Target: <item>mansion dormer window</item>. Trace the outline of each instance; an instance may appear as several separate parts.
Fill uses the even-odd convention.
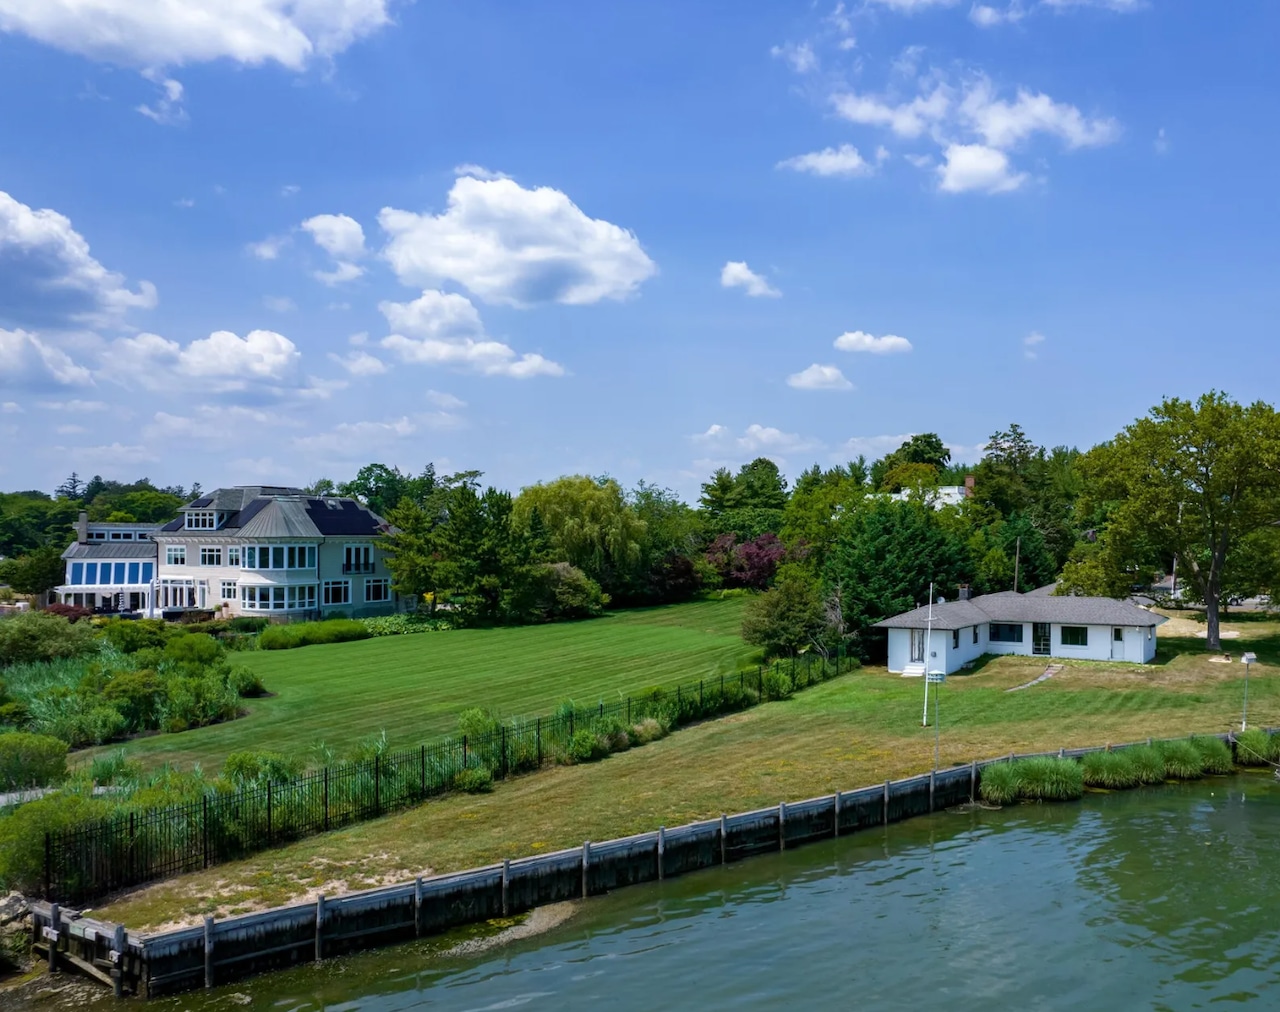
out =
[[[217,528],[217,514],[213,511],[187,511],[186,516],[186,529],[212,530]]]

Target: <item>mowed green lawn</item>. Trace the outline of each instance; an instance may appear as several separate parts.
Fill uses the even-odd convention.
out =
[[[744,598],[727,599],[617,612],[596,620],[532,627],[465,630],[377,638],[358,642],[232,655],[258,672],[273,697],[246,701],[249,716],[227,723],[180,733],[136,739],[124,748],[147,764],[198,762],[215,773],[229,753],[250,749],[269,749],[309,758],[313,744],[321,740],[340,754],[362,737],[385,730],[393,745],[409,745],[455,731],[458,712],[473,706],[487,707],[502,715],[543,715],[568,698],[583,706],[652,688],[734,672],[754,654],[739,636]]]
[[[928,770],[934,762],[934,728],[920,726],[924,683],[868,667],[796,694],[793,698],[681,729],[666,739],[586,765],[548,768],[498,784],[491,795],[450,795],[410,809],[155,885],[118,899],[100,914],[139,929],[170,923],[197,923],[205,912],[220,916],[364,888],[602,840],[876,783]],[[1158,663],[1142,666],[1098,662],[1070,663],[1054,678],[1022,691],[1009,692],[1043,672],[1044,658],[1001,656],[941,685],[939,752],[942,767],[998,755],[1238,729],[1244,692],[1240,651],[1255,649],[1262,664],[1253,668],[1249,689],[1249,725],[1280,726],[1280,623],[1240,623],[1231,664],[1211,663],[1186,620],[1162,639]],[[1260,771],[1259,788],[1270,791],[1273,779]]]

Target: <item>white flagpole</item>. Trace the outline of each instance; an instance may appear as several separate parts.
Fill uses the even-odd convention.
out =
[[[934,585],[931,581],[929,592],[926,645],[924,661],[925,668],[924,675],[925,686],[924,703],[922,722],[923,727],[928,727],[929,673],[929,661],[931,646],[932,609],[934,597]]]

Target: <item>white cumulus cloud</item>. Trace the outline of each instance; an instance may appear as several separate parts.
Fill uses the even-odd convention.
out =
[[[406,303],[383,302],[378,306],[395,332],[381,340],[381,345],[406,363],[451,366],[488,375],[501,375],[523,379],[541,375],[560,376],[565,372],[562,366],[535,353],[519,354],[508,345],[487,336],[479,313],[465,296],[428,289],[416,300]]]
[[[329,353],[329,358],[334,361],[353,376],[367,376],[383,374],[387,371],[387,366],[383,361],[367,352],[356,350],[344,356],[333,353]]]
[[[874,165],[862,157],[857,148],[850,144],[843,144],[837,148],[828,147],[821,150],[795,156],[779,162],[776,167],[828,177],[837,176],[865,176],[874,172]]]
[[[809,42],[803,42],[798,44],[789,43],[779,46],[772,47],[771,54],[774,58],[782,59],[789,64],[793,71],[802,74],[809,73],[817,69],[819,64],[818,58]]]
[[[0,387],[17,387],[25,389],[35,389],[59,386],[81,386],[93,384],[92,374],[89,369],[77,363],[65,352],[36,334],[22,330],[0,330]]]
[[[788,377],[788,385],[796,389],[809,390],[852,390],[853,385],[836,366],[816,363],[801,371]]]
[[[890,354],[911,352],[912,348],[911,342],[905,338],[895,335],[874,336],[862,331],[845,332],[834,340],[834,347],[839,350],[851,352],[861,352],[875,354]]]
[[[1020,188],[1028,178],[1026,174],[1013,171],[1008,157],[1004,152],[979,144],[955,144],[947,147],[944,153],[945,162],[936,168],[940,191],[951,193],[960,193],[972,191],[987,193],[1004,193]]]
[[[460,284],[485,301],[521,307],[550,302],[578,305],[628,297],[657,270],[633,233],[610,222],[589,217],[562,192],[545,186],[530,190],[507,178],[484,179],[468,176],[457,178],[450,191],[446,210],[436,216],[384,207],[378,220],[390,239],[382,253],[403,284],[435,286],[447,280]]]
[[[767,279],[751,270],[745,262],[728,261],[722,268],[720,282],[724,288],[742,288],[749,297],[780,297],[782,293],[768,283]]]
[[[315,278],[330,286],[356,279],[364,274],[364,269],[354,262],[366,256],[365,237],[362,226],[354,219],[344,214],[322,214],[311,217],[302,222],[300,227],[311,236],[315,243],[334,258],[335,264],[332,270],[314,272]]]
[[[69,322],[107,323],[116,321],[130,309],[150,309],[157,304],[156,286],[144,280],[132,291],[121,274],[107,269],[91,255],[89,245],[67,217],[51,209],[34,209],[0,190],[0,321],[30,326],[65,324]]]
[[[1039,332],[1033,331],[1023,339],[1024,351],[1024,356],[1029,360],[1035,360],[1038,356],[1037,347],[1046,341],[1045,336]]]
[[[1027,13],[1016,1],[1003,8],[999,8],[986,4],[976,4],[970,9],[969,18],[975,25],[984,28],[991,28],[1006,24],[1014,24],[1022,20]]]
[[[997,98],[990,80],[980,79],[965,95],[959,106],[959,113],[990,147],[1005,149],[1014,147],[1035,133],[1043,133],[1060,138],[1070,149],[1103,145],[1114,141],[1119,136],[1119,127],[1114,119],[1105,117],[1089,118],[1072,105],[1055,101],[1045,94],[1018,88],[1016,99],[1011,102]]]
[[[220,0],[211,3],[192,0],[0,0],[0,31],[22,34],[55,48],[100,61],[141,68],[198,63],[224,59],[251,66],[274,62],[292,70],[302,70],[312,59],[333,56],[389,22],[389,0]]]

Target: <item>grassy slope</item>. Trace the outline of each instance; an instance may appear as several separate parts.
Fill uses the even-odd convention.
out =
[[[620,612],[592,621],[534,627],[455,631],[380,638],[358,642],[236,655],[259,672],[274,697],[248,701],[249,715],[236,721],[182,733],[141,738],[127,745],[128,752],[150,764],[197,761],[215,771],[229,752],[255,748],[302,754],[321,739],[341,753],[361,736],[385,730],[395,744],[410,744],[455,730],[458,712],[470,706],[486,706],[504,714],[544,714],[569,697],[585,705],[657,685],[669,685],[734,670],[752,654],[740,637],[742,597]]]
[[[933,761],[934,730],[920,728],[923,683],[869,668],[802,693],[794,698],[680,731],[666,740],[586,766],[554,768],[499,785],[489,797],[458,796],[145,889],[112,905],[106,914],[138,928],[281,903],[321,890],[331,894],[424,873],[448,871],[612,837],[874,783],[928,769]],[[1241,666],[1208,663],[1200,640],[1162,640],[1160,663],[1143,668],[1103,663],[1070,665],[1055,678],[1022,692],[1004,692],[1042,672],[1044,661],[1009,657],[991,661],[971,676],[953,677],[942,689],[940,713],[942,765],[1001,754],[1239,727],[1242,678]],[[1280,678],[1270,674],[1280,662],[1280,625],[1249,624],[1234,649],[1255,648],[1265,665],[1250,679],[1250,725],[1280,725]]]

